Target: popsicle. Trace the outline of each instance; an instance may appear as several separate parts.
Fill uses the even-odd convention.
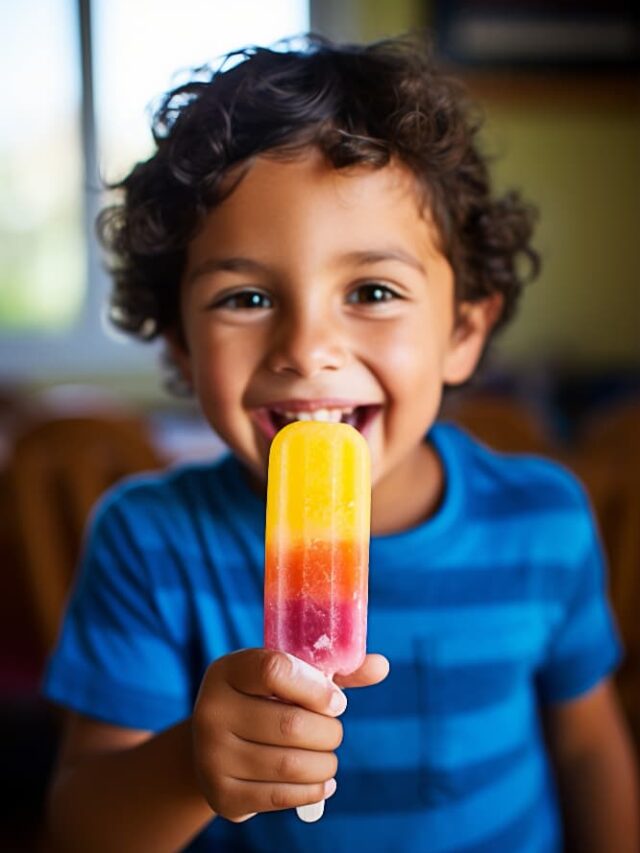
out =
[[[370,531],[370,461],[367,441],[349,424],[301,421],[288,424],[276,434],[271,445],[268,476],[265,549],[265,646],[290,653],[319,669],[329,677],[350,674],[362,664],[366,651],[368,559]],[[316,820],[321,816],[323,804],[299,807],[298,814],[304,820]]]

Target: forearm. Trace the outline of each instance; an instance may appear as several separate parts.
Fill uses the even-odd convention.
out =
[[[214,814],[199,790],[193,768],[190,725],[188,720],[130,749],[102,753],[61,768],[54,781],[49,800],[47,828],[49,843],[53,851],[79,851],[131,853],[175,851],[181,848],[213,818]]]
[[[638,814],[638,782],[630,752],[623,744],[609,743],[608,748],[588,754],[558,767],[557,771],[565,828],[565,850],[570,853],[637,853],[640,849]]]

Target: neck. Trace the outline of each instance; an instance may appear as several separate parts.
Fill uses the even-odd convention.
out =
[[[386,535],[400,532],[416,526],[430,517],[436,510],[441,500],[444,489],[444,475],[441,460],[431,444],[422,442],[413,454],[374,486],[372,498],[371,530],[374,535]]]

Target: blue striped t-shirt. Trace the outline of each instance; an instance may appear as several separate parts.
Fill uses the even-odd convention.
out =
[[[239,825],[217,817],[189,850],[336,853],[352,850],[445,853],[523,853],[561,850],[559,815],[539,717],[541,704],[571,700],[589,690],[615,667],[621,653],[605,595],[601,549],[584,493],[574,479],[557,465],[538,458],[497,454],[451,425],[435,425],[429,436],[442,460],[446,491],[437,513],[423,524],[401,533],[371,538],[368,648],[390,658],[391,672],[381,685],[350,691],[339,758],[338,787],[318,824],[303,824],[291,810],[265,814]],[[242,465],[230,454],[214,464],[193,465],[127,481],[110,492],[94,514],[80,572],[60,639],[44,680],[48,698],[93,717],[124,726],[158,731],[189,716],[204,670],[212,660],[239,648],[262,646],[264,501],[249,488]]]

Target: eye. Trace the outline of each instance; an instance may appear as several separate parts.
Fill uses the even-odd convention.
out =
[[[356,287],[347,297],[347,302],[351,304],[380,304],[402,298],[398,293],[388,286],[378,282],[367,282]]]
[[[213,302],[210,307],[217,309],[221,308],[232,310],[247,310],[271,308],[273,305],[271,298],[266,294],[258,290],[244,289],[246,290],[237,291],[222,297]]]

